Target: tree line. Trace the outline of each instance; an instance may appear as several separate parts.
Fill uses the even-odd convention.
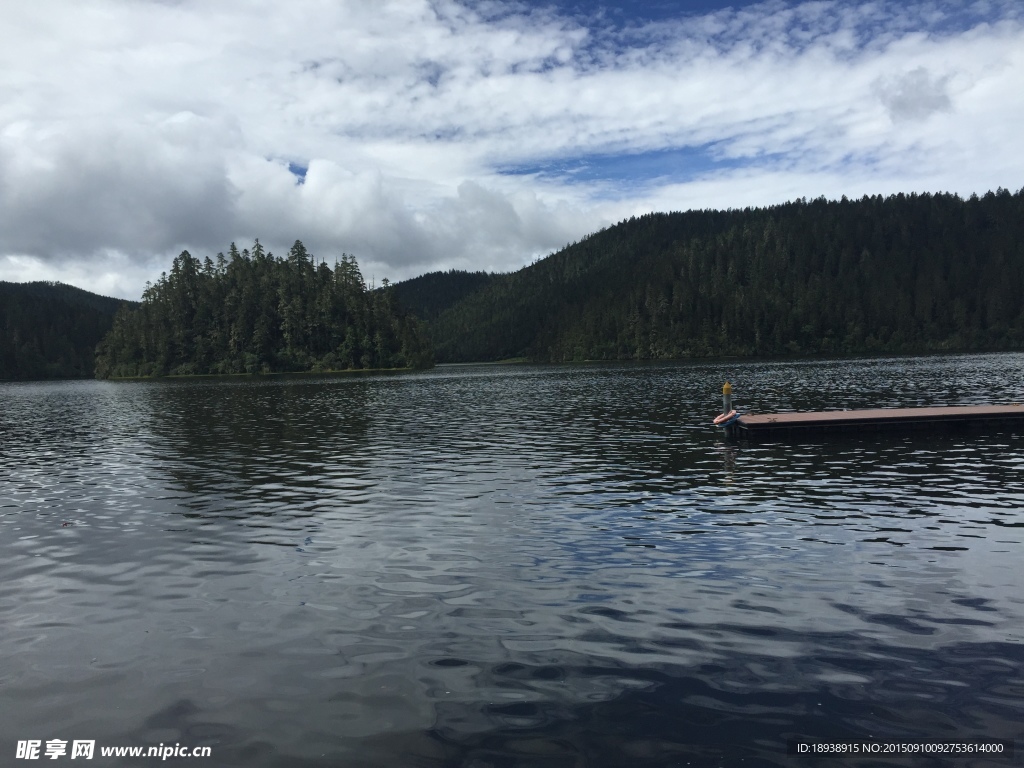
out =
[[[1024,191],[999,190],[966,199],[950,194],[903,194],[834,201],[802,199],[773,207],[646,214],[594,233],[512,274],[435,272],[395,285],[369,289],[353,256],[343,255],[332,267],[310,255],[298,240],[283,259],[267,252],[261,244],[200,260],[183,251],[137,304],[108,298],[57,283],[0,284],[0,379],[251,373],[429,366],[433,361],[466,362],[525,357],[539,361],[663,359],[727,355],[829,355],[1024,349]]]
[[[17,380],[87,378],[94,376],[94,353],[96,345],[111,328],[115,314],[123,306],[132,303],[102,296],[65,284],[53,282],[12,283],[0,281],[0,380]]]
[[[346,254],[332,267],[310,255],[300,241],[296,241],[285,258],[277,258],[256,241],[252,248],[240,250],[232,243],[227,255],[199,260],[185,250],[174,260],[170,270],[145,289],[140,306],[120,311],[96,351],[96,375],[101,378],[169,375],[257,373],[385,368],[428,367],[433,364],[432,350],[418,320],[402,312],[386,279],[381,289],[368,289],[355,258]]]
[[[524,356],[540,361],[663,359],[726,355],[781,355],[901,353],[952,350],[1003,350],[1024,348],[1024,194],[1001,190],[964,199],[952,194],[902,194],[837,200],[798,200],[773,207],[649,214],[623,221],[516,272],[497,276],[438,311],[428,325],[438,359],[443,362],[482,361]]]

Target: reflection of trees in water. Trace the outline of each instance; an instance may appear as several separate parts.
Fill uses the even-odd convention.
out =
[[[694,471],[704,471],[705,449],[714,432],[692,417],[699,405],[694,396],[700,392],[688,367],[660,363],[603,364],[599,367],[575,366],[524,369],[523,374],[495,375],[491,388],[495,393],[475,419],[489,425],[490,430],[501,431],[501,439],[546,479],[561,487],[576,485],[581,493],[593,482],[627,484],[635,490],[657,492],[680,487],[683,478]]]
[[[376,495],[380,511],[419,510],[431,504],[466,501],[469,482],[477,494],[494,492],[498,481],[513,495],[525,493],[545,504],[570,502],[588,509],[627,508],[647,517],[755,513],[777,509],[781,495],[790,504],[820,505],[824,493],[838,514],[862,515],[914,508],[931,515],[958,500],[955,477],[982,478],[979,494],[1002,506],[1014,481],[1012,464],[989,460],[995,449],[979,441],[960,447],[959,438],[944,436],[915,437],[911,446],[900,436],[830,439],[818,444],[751,446],[724,440],[709,422],[718,407],[716,382],[724,378],[713,365],[618,365],[505,369],[487,368],[413,376],[325,380],[188,381],[141,385],[155,462],[188,495],[177,503],[191,513],[211,515],[311,514],[318,504],[349,505],[366,501],[371,487],[391,492]],[[738,371],[741,398],[754,394],[753,373],[772,374],[788,390],[798,376],[820,384],[838,364],[825,361],[788,365],[752,363]],[[917,366],[926,372],[950,367],[945,359]],[[894,474],[890,470],[910,461],[921,466]],[[923,482],[928,482],[928,502],[921,503]],[[867,364],[854,362],[853,369],[867,372]]]
[[[148,402],[153,455],[159,467],[189,496],[179,502],[188,516],[304,515],[311,515],[319,501],[364,487],[367,447],[373,384],[363,381],[314,382],[280,381],[170,383],[150,388]]]

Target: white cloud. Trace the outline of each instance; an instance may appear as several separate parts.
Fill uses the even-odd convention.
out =
[[[758,205],[804,196],[947,190],[965,193],[1022,184],[1024,161],[1016,134],[1024,116],[1024,23],[1017,3],[771,2],[694,18],[621,26],[501,2],[468,7],[449,0],[242,2],[134,2],[90,0],[72,4],[44,0],[10,6],[0,38],[0,279],[57,278],[138,298],[142,283],[184,247],[202,256],[257,237],[277,251],[299,238],[328,261],[344,252],[356,254],[367,273],[401,279],[438,267],[511,269],[617,219],[644,210]],[[703,163],[621,183],[592,174],[503,174],[500,169],[556,165],[563,159],[690,147]],[[303,184],[287,170],[289,162],[308,168]]]

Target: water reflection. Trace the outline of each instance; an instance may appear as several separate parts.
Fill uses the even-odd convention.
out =
[[[160,459],[154,462],[185,495],[183,515],[199,517],[314,516],[326,494],[347,504],[363,504],[372,485],[367,470],[371,446],[367,436],[375,407],[373,385],[363,377],[350,379],[229,381],[171,386],[152,391],[145,404],[151,455]]]
[[[737,445],[707,427],[724,374],[737,384],[737,394],[773,408],[822,408],[824,395],[853,408],[886,394],[927,404],[964,402],[980,380],[997,381],[1001,398],[1021,400],[1022,356],[980,356],[883,361],[444,369],[417,375],[347,379],[109,384],[90,382],[0,386],[0,533],[0,651],[6,661],[0,679],[11,714],[0,727],[5,738],[94,738],[105,744],[210,744],[222,765],[552,765],[787,764],[784,741],[791,736],[917,738],[1014,737],[1020,733],[1023,605],[1019,563],[1024,536],[1021,435],[870,436],[795,445]]]

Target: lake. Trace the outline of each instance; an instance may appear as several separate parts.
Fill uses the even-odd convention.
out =
[[[1024,737],[1024,433],[850,435],[802,442],[745,444],[711,427],[727,377],[741,411],[1024,402],[1024,354],[811,361],[448,367],[417,374],[128,382],[48,382],[0,384],[0,763],[14,764],[19,740],[93,740],[97,765],[154,764],[98,755],[101,746],[209,745],[212,756],[195,764],[235,766],[499,766],[840,765],[786,756],[787,740],[973,741]]]

